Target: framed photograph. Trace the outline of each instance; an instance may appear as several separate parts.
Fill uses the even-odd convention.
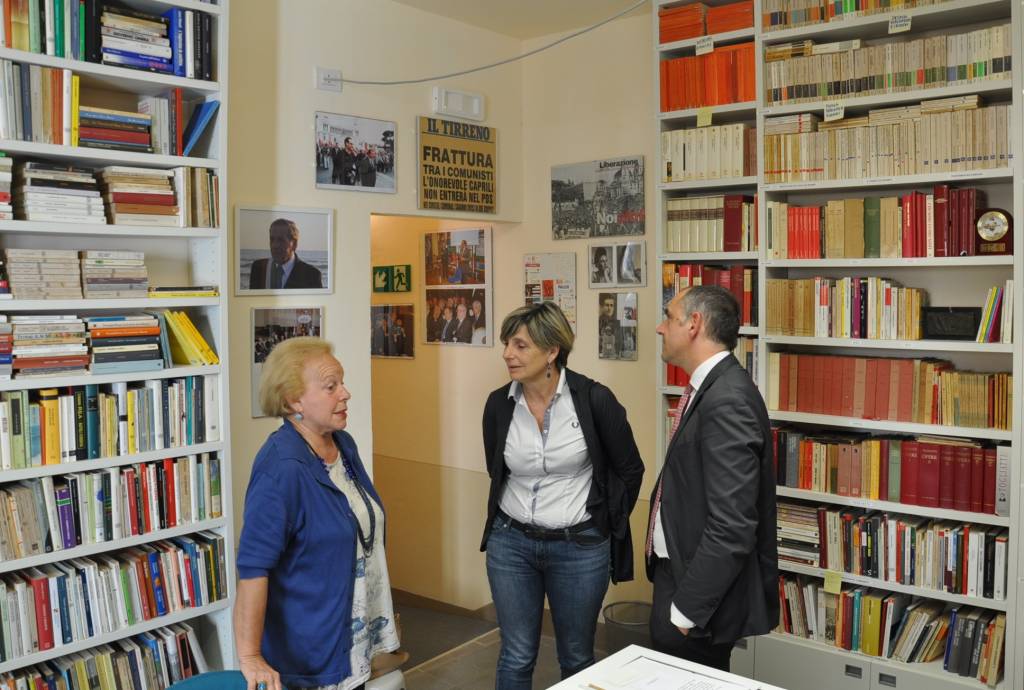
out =
[[[264,417],[259,402],[259,390],[263,365],[266,359],[277,344],[294,337],[307,336],[319,337],[322,333],[323,323],[322,307],[265,308],[255,307],[251,309],[251,355],[250,359],[251,373],[251,413],[253,418]]]
[[[645,234],[644,156],[627,157],[554,166],[551,173],[552,236],[554,240],[640,235]]]
[[[377,305],[371,306],[371,357],[394,357],[410,359],[414,357],[414,304],[401,304],[399,305]]]
[[[577,294],[576,285],[576,252],[564,252],[560,253],[524,254],[524,304],[530,305],[548,301],[555,302],[562,310],[575,333],[576,329]]]
[[[644,240],[633,240],[635,241],[593,244],[589,245],[589,288],[634,287],[646,285],[646,261]]]
[[[235,216],[235,294],[239,296],[258,295],[330,294],[332,290],[333,209],[277,207],[249,207],[237,206]]]
[[[492,344],[492,321],[489,315],[491,306],[489,288],[435,288],[426,290],[426,298],[425,341],[430,344],[453,345],[488,346]]]
[[[598,354],[600,359],[631,361],[637,361],[637,292],[623,293],[603,292],[598,294],[599,317],[598,322]]]
[[[395,168],[395,144],[396,122],[323,112],[315,112],[316,188],[324,189],[386,193],[396,193]]]
[[[490,229],[475,228],[448,232],[428,233],[424,235],[424,282],[427,287],[445,286],[486,285],[490,261],[489,253],[490,239]]]
[[[596,288],[615,287],[616,283],[615,272],[616,258],[615,246],[611,244],[590,245],[588,270],[589,278],[589,287]]]

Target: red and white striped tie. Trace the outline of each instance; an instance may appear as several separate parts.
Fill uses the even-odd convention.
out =
[[[659,514],[663,485],[663,477],[659,477],[658,485],[650,517],[645,549],[645,557],[650,558],[653,552],[653,539],[655,528],[655,522]],[[694,390],[692,386],[686,385],[676,407],[675,416],[666,444],[666,448],[670,447],[683,418],[692,394]]]

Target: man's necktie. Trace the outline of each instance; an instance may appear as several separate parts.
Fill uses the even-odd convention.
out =
[[[283,286],[283,282],[284,272],[283,267],[277,264],[274,264],[272,270],[271,285],[271,289],[281,289]]]
[[[645,550],[645,557],[650,558],[653,552],[653,537],[657,518],[658,520],[663,486],[663,474],[658,481],[658,485],[650,518]],[[691,396],[694,390],[692,386],[686,385],[676,407],[676,413],[666,444],[666,449],[670,446],[685,414]]]

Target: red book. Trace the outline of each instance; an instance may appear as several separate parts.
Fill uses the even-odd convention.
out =
[[[996,514],[995,500],[996,492],[997,456],[996,448],[984,448],[984,472],[982,512],[990,514]]]
[[[919,458],[920,442],[906,440],[901,443],[901,465],[900,502],[914,505],[918,504],[918,490]]]
[[[825,414],[826,381],[826,361],[829,356],[825,355],[813,356],[813,393],[812,408],[811,412],[821,414]]]
[[[980,447],[971,448],[970,463],[970,479],[969,483],[970,487],[968,498],[968,507],[963,509],[975,512],[983,512],[984,488],[985,454],[985,449]]]
[[[175,467],[173,459],[168,458],[163,461],[164,467],[165,520],[166,526],[168,529],[177,525],[176,521],[177,511],[175,493]]]
[[[911,422],[913,419],[914,405],[914,362],[910,359],[899,359],[898,364],[899,378],[897,420],[903,422]]]
[[[949,207],[948,212],[950,228],[949,256],[959,256],[961,247],[961,220],[960,216],[961,194],[961,190],[957,189],[949,190],[948,202]]]
[[[851,473],[852,455],[851,451],[852,445],[848,443],[841,443],[838,447],[838,467],[836,493],[841,496],[851,496]],[[820,533],[825,535],[825,532]]]
[[[128,192],[116,192],[109,195],[111,200],[115,203],[137,204],[171,206],[176,204],[175,194],[130,193]]]
[[[149,145],[151,141],[149,132],[136,132],[124,130],[111,129],[87,126],[82,126],[80,129],[80,137],[84,139],[91,139],[112,142],[120,142]]]
[[[8,192],[0,192],[0,202],[8,203],[10,201],[11,197],[10,193]]]
[[[841,398],[842,396],[840,416],[853,417],[854,401],[855,374],[856,372],[856,359],[851,357],[844,357],[840,360],[842,363]]]
[[[915,256],[922,257],[926,256],[927,252],[926,238],[927,228],[927,211],[926,194],[919,192],[914,192],[916,208],[915,247]]]
[[[791,357],[791,368],[794,362],[797,364],[797,411],[809,413],[813,411],[813,407],[812,400],[814,388],[813,373],[813,356],[809,355],[801,355],[793,354]]]
[[[16,370],[20,369],[41,368],[81,366],[89,365],[90,359],[89,355],[70,355],[66,356],[46,357],[16,357],[13,362],[12,367]]]
[[[913,206],[913,194],[908,194],[901,197],[902,227],[902,257],[914,257],[914,253],[913,232],[912,231],[914,219]]]
[[[743,208],[744,203],[752,203],[752,197],[735,194],[725,194],[723,200],[724,207],[723,214],[723,250],[727,252],[737,252],[742,250],[742,238]]]
[[[934,211],[934,237],[935,257],[941,257],[948,256],[949,228],[949,218],[948,214],[949,208],[948,199],[949,189],[948,185],[938,184],[933,187]]]
[[[36,569],[32,569],[26,573],[26,580],[33,590],[37,634],[40,651],[47,650],[53,648],[54,644],[48,581],[45,575]]]
[[[940,477],[940,457],[939,448],[936,444],[919,442],[917,486],[917,505],[932,507],[939,507]]]
[[[779,410],[784,411],[789,409],[790,397],[789,384],[789,372],[791,356],[787,353],[780,354],[779,391]]]
[[[140,469],[142,499],[143,533],[148,533],[152,531],[151,524],[150,501],[150,471],[152,467],[149,465],[143,465]]]
[[[866,360],[866,377],[865,382],[875,382],[875,386],[865,385],[865,396],[863,412],[860,416],[866,419],[879,419],[879,410],[883,410],[881,416],[884,420],[888,397],[888,375],[882,377],[882,370],[888,367],[879,367],[880,360],[872,358]]]
[[[950,445],[938,444],[940,461],[939,478],[939,507],[947,509],[954,509],[955,480],[957,473],[957,451],[960,449]]]
[[[144,584],[146,581],[146,570],[144,562],[148,560],[145,556],[140,556],[137,552],[131,556],[131,562],[135,570],[140,585],[139,592],[139,597],[142,608],[142,615],[145,620],[149,620],[155,617],[155,603],[151,598],[151,593]]]
[[[850,497],[859,497],[866,493],[867,487],[862,487],[862,462],[864,461],[861,444],[855,443],[850,445]]]
[[[172,90],[173,101],[172,106],[175,112],[174,123],[175,121],[175,133],[176,149],[171,153],[175,155],[182,155],[183,151],[183,134],[185,125],[184,121],[183,98],[183,90],[179,87]]]

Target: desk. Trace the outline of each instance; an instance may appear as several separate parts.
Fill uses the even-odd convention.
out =
[[[783,690],[774,686],[684,660],[636,645],[630,645],[590,667],[550,688],[549,690]]]

